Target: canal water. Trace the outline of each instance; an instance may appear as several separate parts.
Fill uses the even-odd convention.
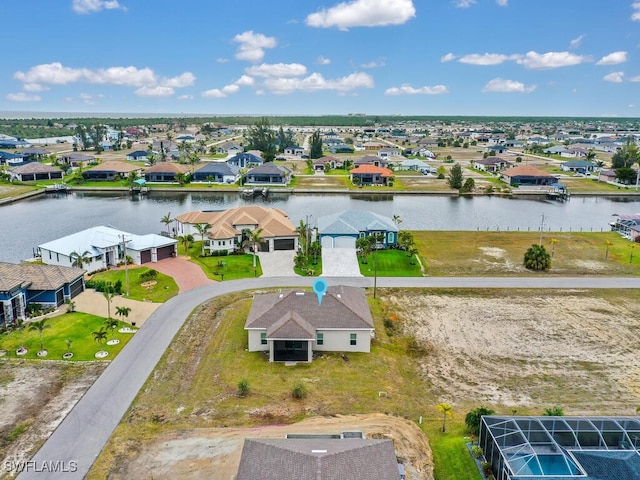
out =
[[[70,194],[44,195],[0,207],[0,261],[16,262],[33,257],[33,249],[39,244],[97,225],[107,225],[136,234],[157,233],[166,228],[159,220],[169,213],[172,217],[194,210],[218,210],[247,205],[261,205],[281,209],[287,213],[295,225],[308,218],[310,224],[315,225],[319,216],[347,210],[367,210],[389,217],[399,215],[402,220],[401,228],[416,230],[453,230],[472,231],[479,230],[504,231],[508,230],[537,231],[543,222],[545,231],[607,231],[614,214],[629,214],[640,213],[640,198],[573,197],[567,202],[487,196],[457,197],[434,195],[355,195],[270,193],[268,198],[243,199],[238,193],[153,193],[147,197],[134,199],[127,193],[74,192]]]

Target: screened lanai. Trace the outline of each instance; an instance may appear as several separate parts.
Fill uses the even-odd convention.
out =
[[[492,464],[494,474],[497,480],[566,480],[572,478],[607,480],[640,480],[640,421],[633,417],[514,417],[486,416],[482,418],[479,443],[483,449],[486,460]]]

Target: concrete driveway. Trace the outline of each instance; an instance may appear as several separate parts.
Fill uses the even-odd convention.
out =
[[[279,277],[295,275],[294,270],[294,259],[296,252],[292,250],[287,250],[285,251],[259,252],[258,255],[263,273],[262,277]]]
[[[322,248],[322,277],[361,277],[355,248]]]

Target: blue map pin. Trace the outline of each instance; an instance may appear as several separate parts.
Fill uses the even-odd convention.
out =
[[[327,284],[325,280],[323,279],[316,279],[314,283],[313,284],[313,290],[316,294],[318,298],[318,302],[320,306],[321,304],[323,295],[326,293],[327,289]]]

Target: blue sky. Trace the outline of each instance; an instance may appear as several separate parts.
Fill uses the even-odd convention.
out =
[[[21,0],[0,3],[4,52],[0,68],[0,111],[225,114],[344,114],[600,116],[640,117],[640,0],[547,0],[289,0],[217,1],[195,0]]]

